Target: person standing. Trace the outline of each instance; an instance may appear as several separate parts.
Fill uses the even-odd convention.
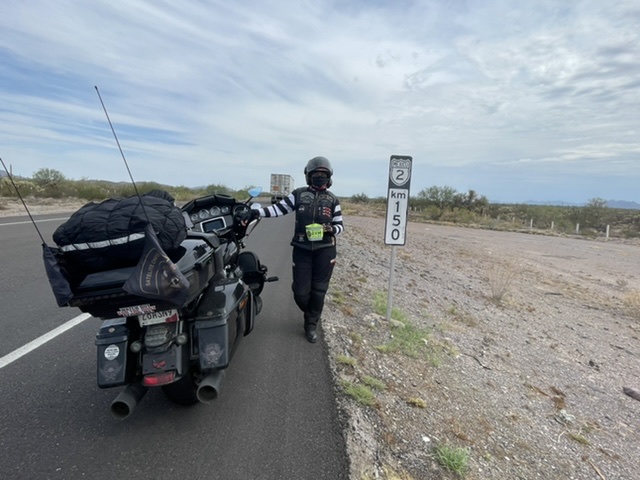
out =
[[[251,210],[251,220],[259,217],[268,218],[278,217],[296,212],[294,233],[291,243],[293,250],[292,254],[293,274],[292,288],[294,300],[304,315],[304,331],[306,339],[313,344],[317,341],[317,327],[321,317],[325,300],[336,259],[336,238],[344,229],[342,213],[339,200],[329,189],[332,184],[333,170],[328,158],[317,156],[308,161],[304,171],[307,186],[298,188],[272,206]]]

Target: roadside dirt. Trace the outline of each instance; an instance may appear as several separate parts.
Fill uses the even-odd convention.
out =
[[[88,202],[75,199],[48,199],[28,198],[24,200],[29,210],[32,215],[55,213],[62,213],[73,212]],[[26,214],[25,207],[20,201],[16,199],[0,198],[0,217],[16,216]]]
[[[631,479],[640,477],[640,402],[624,392],[640,391],[640,246],[611,241],[596,241],[415,223],[408,224],[407,246],[397,247],[392,303],[416,329],[422,329],[422,343],[412,357],[402,353],[383,353],[381,347],[401,337],[398,324],[374,312],[374,297],[387,298],[391,247],[384,245],[384,219],[345,216],[346,231],[339,238],[339,255],[322,324],[339,390],[339,403],[348,420],[346,432],[352,463],[352,479],[461,479],[437,463],[433,449],[438,446],[466,449],[469,461],[465,479]],[[346,380],[355,385],[371,384],[374,378],[374,406],[364,406],[340,390]]]

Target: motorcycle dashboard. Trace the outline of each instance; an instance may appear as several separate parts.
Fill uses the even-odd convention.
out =
[[[233,198],[227,195],[217,194],[195,199],[183,206],[182,211],[187,214],[193,224],[193,230],[208,233],[213,233],[222,234],[234,225],[233,209],[238,204]]]
[[[190,218],[193,223],[197,223],[211,218],[219,218],[222,216],[231,214],[231,208],[226,205],[222,206],[215,206],[208,208],[202,208],[197,211],[193,211],[190,215]]]

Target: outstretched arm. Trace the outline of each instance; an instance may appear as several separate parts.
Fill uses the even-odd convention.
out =
[[[285,215],[294,211],[295,209],[295,197],[293,193],[292,193],[285,197],[277,203],[268,207],[264,207],[256,210],[259,212],[261,217],[277,217]]]

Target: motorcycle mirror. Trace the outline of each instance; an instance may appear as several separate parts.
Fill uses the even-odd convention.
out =
[[[259,196],[262,191],[262,187],[254,187],[247,191],[252,198]]]

